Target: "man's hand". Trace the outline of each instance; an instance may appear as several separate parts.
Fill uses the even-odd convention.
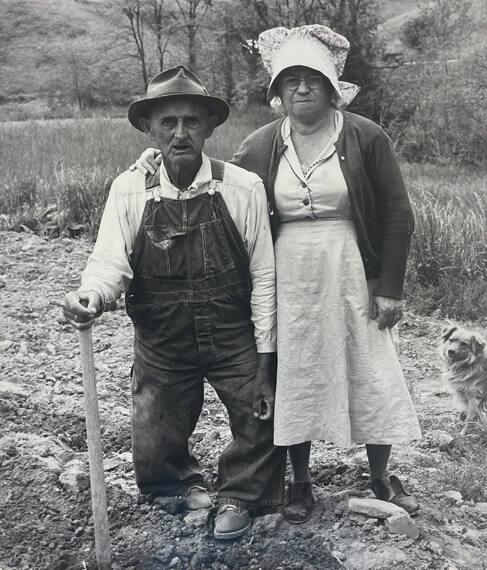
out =
[[[148,173],[152,175],[156,172],[159,166],[162,161],[162,156],[160,150],[153,148],[148,148],[142,152],[142,153],[135,163],[130,166],[129,169],[131,171],[135,171],[136,169],[141,172],[144,176]]]
[[[93,291],[77,291],[66,294],[63,303],[63,309],[64,315],[68,322],[76,328],[81,329],[89,328],[93,323],[94,319],[102,314],[103,310],[103,304],[101,296],[97,293]]]
[[[394,327],[400,320],[403,314],[403,302],[400,300],[388,297],[378,296],[374,296],[371,309],[371,318],[377,321],[379,329],[381,330]]]
[[[275,395],[276,373],[276,353],[259,353],[257,371],[255,382],[255,394],[253,406],[253,411],[254,417],[264,421],[272,419],[273,414]]]

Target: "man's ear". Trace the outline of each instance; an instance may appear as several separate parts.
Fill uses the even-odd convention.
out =
[[[208,126],[207,133],[205,138],[207,138],[211,137],[218,123],[218,117],[215,115],[210,115],[208,119]]]
[[[150,124],[150,120],[144,117],[142,117],[139,119],[139,123],[143,129],[146,135],[151,136],[152,136],[152,133]]]

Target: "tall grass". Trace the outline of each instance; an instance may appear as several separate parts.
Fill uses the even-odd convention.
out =
[[[130,126],[125,119],[88,118],[44,121],[32,121],[0,124],[0,160],[3,167],[0,174],[0,227],[18,229],[22,226],[49,235],[88,233],[95,235],[108,190],[114,177],[128,167],[145,147],[152,143]],[[416,229],[413,239],[407,279],[406,293],[409,304],[425,313],[439,312],[445,316],[474,319],[487,315],[487,174],[484,170],[452,165],[403,164],[403,170],[416,214]],[[247,134],[272,118],[268,109],[255,109],[241,114],[235,112],[231,119],[216,131],[207,144],[206,153],[216,157],[227,159]]]
[[[3,166],[0,176],[0,213],[4,226],[15,227],[22,225],[39,232],[50,233],[80,227],[95,232],[104,202],[112,180],[135,160],[143,149],[155,144],[128,124],[127,119],[88,118],[86,119],[44,120],[0,123],[0,162]],[[271,116],[269,110],[263,108],[240,114],[236,113],[208,140],[205,150],[208,154],[227,160],[236,149],[238,142],[254,129],[268,121]]]
[[[418,165],[404,165],[404,174],[409,187],[416,218],[416,228],[413,238],[409,265],[407,295],[411,303],[423,312],[430,313],[439,310],[443,316],[474,319],[487,313],[487,173],[480,169],[455,165],[446,166]]]

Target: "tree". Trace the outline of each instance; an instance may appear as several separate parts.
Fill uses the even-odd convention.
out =
[[[486,88],[482,86],[482,62],[486,60],[483,36],[484,25],[479,21],[479,15],[472,10],[471,3],[458,0],[433,0],[423,6],[417,17],[404,27],[404,36],[410,47],[416,47],[409,61],[390,74],[387,81],[388,109],[386,120],[400,139],[403,152],[407,158],[414,160],[481,162],[487,153],[485,133],[487,129],[486,119],[487,95]]]
[[[165,56],[176,27],[175,23],[168,23],[175,20],[174,13],[166,8],[165,4],[165,0],[150,0],[150,14],[151,16],[148,20],[149,26],[155,34],[158,65],[159,72],[164,70]]]
[[[239,44],[247,72],[247,92],[250,96],[248,100],[257,100],[264,101],[266,79],[263,73],[257,46],[258,35],[266,29],[278,26],[291,28],[306,24],[319,23],[330,26],[333,30],[346,36],[352,45],[344,72],[343,79],[354,82],[361,86],[362,90],[354,105],[354,109],[376,119],[379,113],[379,100],[382,87],[376,64],[381,56],[381,45],[377,36],[378,10],[376,0],[241,0],[241,10],[226,10],[231,23],[224,26],[232,30],[234,40]],[[242,73],[241,66],[238,74]]]
[[[188,68],[195,72],[197,68],[196,47],[196,36],[198,31],[201,26],[201,23],[212,4],[212,0],[175,0],[182,23],[180,27],[186,32],[187,40]]]
[[[113,33],[112,44],[107,59],[112,65],[128,59],[136,60],[145,90],[155,69],[160,72],[164,69],[168,52],[176,27],[175,15],[167,0],[112,0],[99,6],[98,12],[112,23]]]
[[[140,63],[142,76],[145,89],[147,88],[149,80],[148,77],[148,66],[146,58],[145,35],[145,19],[142,11],[141,0],[133,0],[122,7],[122,12],[126,17],[129,23],[129,28],[135,47],[135,52],[134,57],[138,59]]]

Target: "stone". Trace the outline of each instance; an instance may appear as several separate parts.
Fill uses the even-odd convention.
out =
[[[90,482],[86,463],[80,459],[76,458],[69,461],[64,465],[63,470],[59,476],[59,480],[67,492],[68,491],[82,492],[90,488]]]
[[[454,438],[447,432],[443,430],[431,430],[422,443],[421,447],[437,447],[441,450],[445,450],[451,446],[453,442]]]
[[[103,462],[104,464],[104,468],[105,472],[113,470],[120,466],[123,462],[123,459],[118,455],[116,455],[109,458],[105,458]]]
[[[353,512],[350,515],[350,520],[359,525],[363,525],[363,524],[371,519],[366,516],[366,515]]]
[[[377,525],[378,524],[377,521],[372,518],[368,518],[362,525],[363,530],[366,531],[372,531]]]
[[[475,506],[476,509],[482,514],[487,516],[487,502],[478,502]]]
[[[189,527],[198,528],[196,527],[201,527],[205,526],[208,520],[208,516],[209,512],[205,509],[199,509],[188,513],[183,519],[185,524]]]
[[[340,562],[344,562],[346,559],[346,555],[342,552],[338,550],[333,550],[331,553],[333,557],[339,561]]]
[[[234,569],[240,569],[243,565],[242,556],[242,552],[238,549],[227,549],[223,554],[221,558],[221,562],[229,568]]]
[[[368,542],[364,543],[356,540],[347,545],[346,551],[347,557],[345,566],[351,570],[391,570],[397,568],[412,568],[419,569],[420,566],[416,566],[414,562],[410,565],[403,564],[411,557],[410,553],[404,551],[390,542],[383,544],[379,543],[373,545]]]
[[[407,513],[404,509],[392,503],[376,499],[358,498],[349,498],[348,507],[350,511],[363,514],[372,517],[386,519],[396,514]]]
[[[459,491],[455,490],[450,490],[444,493],[445,498],[446,497],[457,503],[459,503],[463,501],[463,499],[462,495]]]
[[[259,534],[264,533],[271,534],[275,532],[282,522],[284,518],[281,513],[277,513],[273,514],[269,514],[255,518],[252,529],[252,533]]]
[[[0,278],[0,288],[4,288],[6,285],[6,281],[2,278]]]
[[[348,504],[346,500],[343,500],[336,504],[336,505],[334,509],[334,515],[338,517],[342,517],[345,513],[348,507]],[[324,515],[327,517],[328,515],[329,514]]]
[[[171,561],[169,565],[169,568],[178,569],[182,568],[182,560],[178,557],[174,557]]]
[[[443,553],[443,550],[441,546],[438,542],[434,541],[430,541],[427,546],[429,550],[435,554],[440,555],[444,554]]]
[[[396,534],[405,535],[413,539],[417,539],[419,536],[419,530],[415,523],[410,516],[406,513],[399,513],[387,518],[387,525],[389,530],[392,534]]]
[[[206,566],[212,562],[216,559],[217,553],[210,548],[210,547],[205,545],[201,545],[197,552],[193,556],[190,564],[191,568],[199,568],[204,565]]]
[[[0,380],[0,393],[7,392],[9,392],[15,394],[24,394],[26,393],[26,389],[22,386],[13,382],[12,382],[5,380]]]
[[[9,340],[2,340],[4,341],[0,341],[0,352],[6,352],[9,348],[13,346],[13,341]]]
[[[454,440],[454,438],[449,434],[445,432],[440,432],[438,435],[437,443],[438,441],[438,447],[440,451],[447,451],[451,446]]]
[[[172,559],[175,551],[175,547],[173,545],[169,545],[159,550],[156,554],[156,559],[161,562],[165,563]]]

